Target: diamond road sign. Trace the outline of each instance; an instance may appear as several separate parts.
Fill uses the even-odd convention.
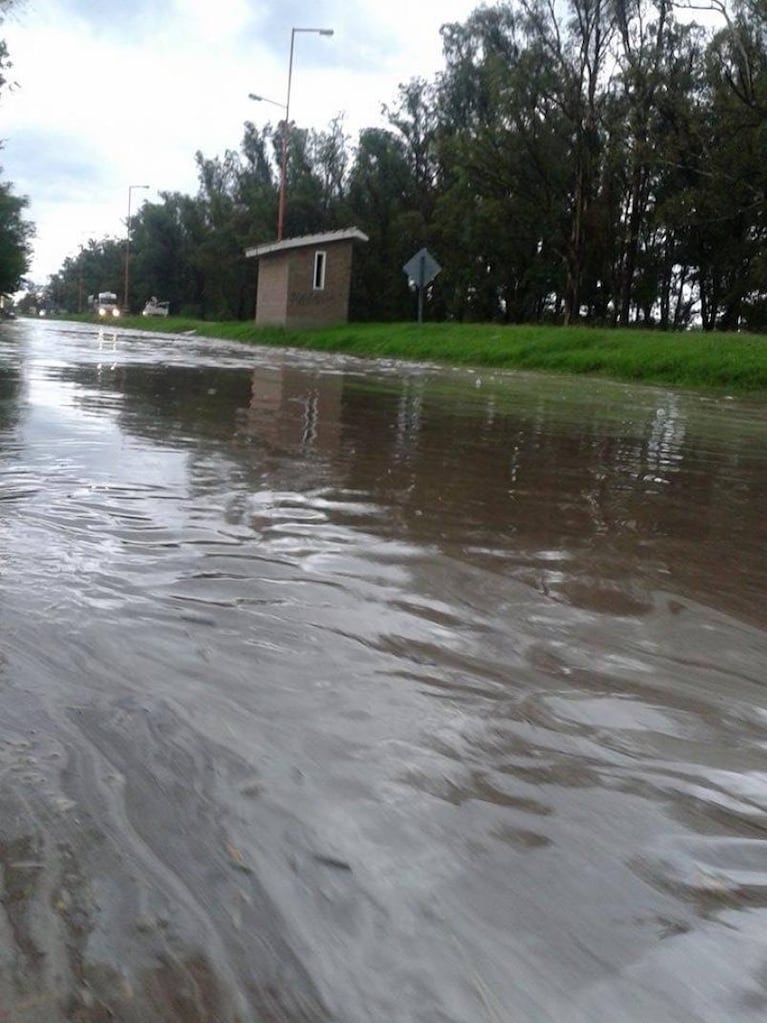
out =
[[[441,271],[441,266],[426,248],[423,248],[403,266],[403,271],[415,284],[419,289],[429,284]]]

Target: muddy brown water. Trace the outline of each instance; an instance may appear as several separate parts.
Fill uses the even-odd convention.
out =
[[[0,1019],[24,1023],[75,1021],[282,1023],[620,1023],[764,1020],[767,1002],[767,407],[753,403],[603,382],[359,361],[61,324],[3,324],[0,358]]]

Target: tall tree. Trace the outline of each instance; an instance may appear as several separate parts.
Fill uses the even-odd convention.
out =
[[[391,320],[407,318],[410,314],[410,300],[401,267],[413,253],[416,240],[412,235],[408,217],[414,184],[403,141],[393,133],[381,128],[368,128],[361,132],[349,176],[345,208],[351,221],[367,233],[370,242],[355,254],[351,314],[358,319]]]
[[[557,111],[548,107],[541,117],[548,70],[525,45],[518,17],[509,6],[475,11],[466,23],[443,26],[446,69],[439,81],[439,149],[441,192],[437,201],[435,231],[446,265],[442,287],[448,314],[461,318],[520,320],[541,317],[557,273],[555,250],[564,251],[560,232],[567,167],[555,130]]]
[[[525,25],[531,48],[538,53],[540,62],[552,70],[544,96],[558,113],[562,130],[570,145],[568,195],[568,234],[564,256],[566,271],[564,302],[564,318],[566,323],[579,319],[587,254],[588,222],[597,189],[601,159],[604,147],[604,117],[611,65],[610,47],[615,31],[615,7],[611,0],[567,0],[564,19],[553,0],[520,0],[525,16]]]
[[[27,198],[14,196],[11,183],[0,183],[0,293],[13,292],[19,288],[23,275],[27,272],[31,258],[31,240],[34,234],[34,226],[23,218],[23,212],[29,204]],[[11,65],[5,40],[0,38],[0,92],[8,83],[8,75]],[[0,27],[6,14],[12,5],[11,0],[0,0]]]
[[[26,198],[14,196],[10,183],[0,183],[0,293],[8,293],[16,291],[20,286],[24,275],[28,270],[31,257],[31,239],[34,233],[32,225],[23,218],[23,212],[28,204]]]

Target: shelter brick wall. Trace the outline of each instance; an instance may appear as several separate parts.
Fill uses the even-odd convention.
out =
[[[256,324],[264,326],[269,325],[286,325],[286,309],[289,269],[289,253],[280,253],[268,259],[260,260],[258,281],[256,315]]]
[[[351,239],[291,249],[281,253],[264,255],[260,261],[256,319],[257,325],[278,324],[293,328],[328,326],[347,322],[353,249]],[[314,259],[317,251],[326,252],[325,280],[323,289],[314,290]]]

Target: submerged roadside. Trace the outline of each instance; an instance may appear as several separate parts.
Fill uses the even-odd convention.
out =
[[[596,376],[650,384],[704,389],[767,398],[767,336],[744,334],[669,333],[609,328],[449,323],[356,323],[314,330],[294,330],[257,327],[251,322],[216,322],[173,317],[148,320],[139,316],[122,318],[121,328],[168,333],[194,332],[198,335],[255,345],[286,346],[344,353],[362,357],[425,360],[455,365],[532,370]]]

